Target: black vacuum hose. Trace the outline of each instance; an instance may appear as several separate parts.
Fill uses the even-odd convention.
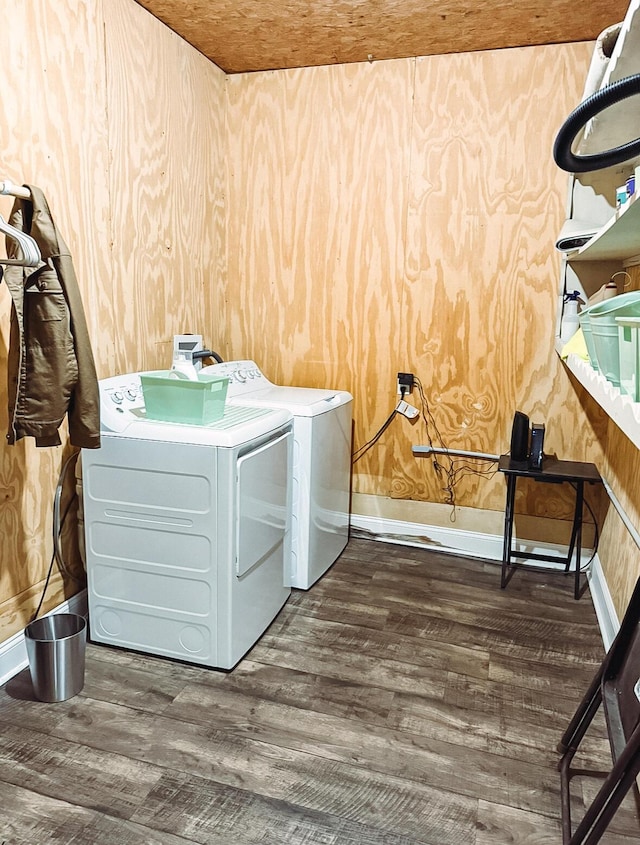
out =
[[[224,363],[222,358],[217,352],[210,350],[206,349],[204,350],[200,350],[192,353],[192,358],[195,360],[200,360],[206,358],[213,358],[218,363]]]
[[[570,148],[578,133],[590,119],[609,106],[640,92],[640,74],[634,74],[606,86],[585,99],[567,118],[558,133],[554,143],[553,154],[557,165],[564,170],[573,173],[579,173],[597,170],[619,164],[640,154],[640,137],[605,151],[585,156],[575,155]]]

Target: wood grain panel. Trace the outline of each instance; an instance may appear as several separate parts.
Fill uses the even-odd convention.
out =
[[[170,367],[173,334],[190,332],[203,333],[206,343],[217,343],[209,315],[218,311],[223,262],[222,214],[224,175],[224,74],[138,6],[126,0],[105,5],[108,87],[112,237],[114,260],[114,303],[119,316],[118,371]]]
[[[0,33],[0,47],[4,61],[0,143],[3,151],[1,179],[38,184],[44,191],[58,226],[71,251],[99,367],[109,366],[113,345],[111,292],[103,282],[110,277],[110,257],[107,230],[108,215],[106,126],[104,104],[104,54],[100,18],[101,2],[89,5],[72,2],[24,4],[10,0],[3,9],[5,22]],[[8,425],[6,379],[0,379],[0,523],[0,640],[22,628],[38,602],[52,551],[52,506],[55,483],[67,452],[64,447],[37,450],[28,439],[8,448],[3,435]],[[7,290],[0,286],[0,367],[6,372],[10,306]],[[60,603],[65,595],[77,591],[77,585],[54,576],[44,608]],[[3,197],[1,211],[7,216],[14,200]]]
[[[89,845],[96,842],[132,845],[143,842],[147,845],[188,845],[189,841],[162,831],[158,833],[146,826],[140,825],[100,812],[99,807],[86,808],[72,805],[65,801],[51,798],[38,792],[5,784],[0,794],[0,810],[4,818],[12,817],[11,828],[7,830],[16,844],[40,841],[74,841],[80,845]],[[77,779],[77,765],[74,771]]]
[[[348,389],[358,386],[357,439],[382,423],[393,407],[394,395],[388,387],[395,383],[395,364],[390,354],[399,312],[411,109],[413,62],[404,61],[375,65],[358,65],[230,78],[229,83],[230,160],[229,291],[232,310],[227,357],[254,357],[274,382]]]
[[[11,1],[0,36],[6,66],[0,134],[3,152],[1,179],[42,186],[60,230],[71,250],[80,285],[99,375],[169,365],[173,333],[196,330],[213,344],[211,315],[222,312],[225,258],[223,220],[225,75],[131,0],[87,4],[72,2],[23,4]],[[0,442],[0,549],[3,565],[0,574],[0,641],[23,628],[38,603],[52,552],[52,505],[56,480],[69,451],[67,446],[38,450],[27,440],[9,448]],[[0,286],[0,366],[6,370],[10,301],[4,286]],[[78,590],[78,583],[55,574],[47,591],[46,610]],[[63,538],[71,566],[77,566],[74,511]],[[0,426],[7,427],[6,384],[0,384]],[[7,216],[13,201],[2,197],[0,209]]]
[[[506,51],[422,59],[417,62],[416,95],[406,267],[406,296],[402,311],[412,316],[404,345],[410,368],[421,377],[433,417],[447,447],[498,453],[508,450],[511,419],[516,408],[547,425],[546,450],[567,458],[584,459],[599,453],[596,438],[586,420],[578,443],[574,437],[576,419],[585,420],[553,352],[555,281],[559,264],[551,245],[563,211],[564,176],[554,165],[549,154],[555,132],[577,96],[588,54],[586,44],[573,47]],[[407,461],[394,472],[394,495],[436,497],[440,481],[424,461],[419,468]],[[459,503],[502,508],[504,480],[473,477],[458,486]],[[541,515],[567,516],[573,498],[546,491],[543,499],[532,484],[519,493],[518,509]],[[428,433],[437,442],[433,425]]]
[[[377,728],[370,723],[363,727],[361,718],[347,720],[287,705],[280,701],[265,701],[256,706],[255,698],[235,692],[231,693],[225,686],[211,687],[194,685],[189,686],[176,700],[166,714],[227,731],[237,736],[250,736],[273,744],[348,762],[354,760],[352,748],[358,748],[357,762],[371,771],[379,771],[392,777],[406,775],[408,755],[412,757],[412,769],[415,776],[430,786],[474,797],[484,797],[505,803],[509,800],[542,813],[553,814],[558,801],[555,794],[556,774],[550,771],[546,776],[546,783],[540,783],[541,768],[523,760],[519,775],[511,780],[507,791],[504,781],[504,761],[495,755],[492,766],[487,764],[486,737],[478,738],[483,750],[477,751],[469,743],[467,750],[469,765],[462,769],[455,765],[447,765],[445,746],[446,730],[442,730],[436,740],[421,740],[418,730],[392,730],[401,719],[398,713],[403,713],[409,723],[413,716],[412,729],[417,721],[413,712],[416,702],[399,695],[389,719]],[[454,718],[455,707],[448,705],[447,713]],[[491,717],[485,716],[485,725],[491,722]],[[411,733],[411,740],[407,743],[406,733]]]
[[[474,799],[368,769],[362,766],[214,729],[203,730],[201,725],[85,698],[74,700],[71,719],[68,711],[31,711],[34,718],[33,727],[52,736],[64,735],[64,739],[140,761],[148,761],[163,768],[209,780],[293,805],[306,811],[326,813],[352,820],[381,831],[415,837],[425,835],[426,841],[443,845],[461,845],[473,830]],[[21,718],[14,706],[2,719],[11,722]],[[95,731],[96,724],[109,725],[109,730]]]
[[[480,800],[478,806],[478,832],[476,838],[476,845],[492,845],[499,840],[508,845],[555,845],[561,840],[562,834],[560,821],[553,817],[541,817],[522,810],[504,806],[496,802],[488,800]]]
[[[6,24],[0,37],[5,63],[6,92],[2,96],[3,111],[0,139],[3,151],[1,179],[8,178],[15,183],[32,182],[44,190],[56,222],[71,251],[99,367],[111,365],[110,347],[99,342],[102,333],[108,336],[113,322],[111,295],[107,282],[111,269],[108,235],[107,142],[105,111],[103,32],[101,22],[101,1],[90,6],[74,2],[23,4],[9,0],[11,10],[6,9]],[[14,200],[2,197],[3,209],[8,212]],[[81,87],[71,82],[79,79],[85,80]]]
[[[593,673],[593,653],[602,647],[593,608],[589,601],[575,601],[563,581],[547,582],[537,573],[524,571],[503,591],[498,588],[499,569],[480,561],[435,554],[412,548],[352,539],[338,562],[311,591],[296,591],[264,638],[230,673],[88,644],[86,683],[79,696],[51,707],[33,700],[28,672],[21,673],[0,691],[0,796],[4,832],[13,842],[148,843],[199,842],[208,845],[255,845],[258,841],[301,845],[467,845],[472,842],[557,843],[559,788],[555,745]],[[602,772],[609,757],[602,718],[598,720],[585,748],[588,768]],[[638,820],[631,804],[618,810],[608,842],[637,842]],[[583,808],[582,791],[599,787],[601,777],[574,780],[576,819]],[[342,620],[334,615],[350,589],[358,611]],[[526,654],[523,607],[533,624]],[[469,654],[446,671],[446,654]],[[428,613],[419,612],[422,596],[430,597]],[[478,625],[469,627],[471,598]],[[482,624],[491,615],[492,629]]]
[[[355,445],[360,446],[377,431],[395,405],[395,373],[412,370],[424,384],[427,415],[430,411],[445,444],[450,447],[495,452],[506,451],[513,412],[518,407],[548,424],[547,449],[568,458],[589,459],[601,454],[596,430],[602,418],[587,419],[553,349],[558,260],[552,246],[564,209],[565,176],[554,166],[549,153],[555,132],[579,95],[592,47],[584,45],[508,51],[232,77],[229,82],[230,134],[238,148],[230,151],[229,291],[232,296],[228,357],[255,357],[274,381],[350,389],[355,395]],[[410,445],[440,438],[424,416],[415,425],[399,417],[374,449],[354,468],[354,492],[443,502],[448,478],[434,472],[430,461],[414,461]],[[503,509],[504,479],[470,476],[455,488],[460,505]],[[572,510],[572,491],[558,490],[541,497],[533,485],[522,485],[517,509],[537,515],[567,518]],[[578,419],[581,439],[573,437]]]
[[[601,645],[594,610],[588,600],[576,602],[561,581],[542,585],[539,573],[524,572],[501,592],[498,567],[404,547],[352,539],[340,559],[312,591],[296,591],[263,640],[229,673],[145,655],[88,644],[86,685],[77,697],[52,707],[33,700],[27,671],[0,690],[0,784],[3,833],[17,843],[72,842],[76,845],[145,842],[253,845],[257,842],[285,842],[297,845],[468,845],[473,842],[551,843],[558,830],[559,785],[555,744],[592,675],[592,655]],[[602,718],[587,744],[589,768],[601,771],[609,757]],[[639,821],[622,806],[614,821],[615,842],[636,842]],[[478,613],[485,602],[485,614],[474,633],[467,625],[470,595]],[[336,611],[350,594],[360,612],[336,619]],[[532,625],[529,656],[524,655],[523,607]],[[470,655],[446,669],[446,652]],[[575,778],[576,819],[583,806],[579,780]],[[418,612],[424,595],[430,599],[428,615]],[[483,621],[491,614],[493,624],[483,640]]]
[[[137,0],[227,72],[240,72],[366,61],[368,56],[380,60],[595,39],[606,26],[624,18],[627,0],[593,0],[584,8],[570,0],[523,0],[516,4],[503,0],[440,0],[436,3],[413,0],[328,0],[311,4],[306,0],[263,0],[259,4],[248,0],[194,0],[186,5],[183,0]]]

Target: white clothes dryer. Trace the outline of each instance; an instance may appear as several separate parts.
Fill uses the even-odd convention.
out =
[[[287,410],[293,415],[294,449],[293,469],[292,528],[290,583],[295,588],[308,589],[330,568],[347,544],[349,534],[352,426],[352,395],[345,391],[313,388],[278,386],[269,381],[253,360],[241,360],[206,366],[202,372],[229,377],[227,399],[228,403]]]
[[[100,382],[102,448],[82,451],[82,492],[88,586],[90,636],[93,641],[223,669],[231,669],[267,629],[291,593],[285,569],[290,561],[291,507],[292,416],[288,411],[226,405],[223,419],[208,425],[187,425],[146,420],[139,373],[108,378]]]

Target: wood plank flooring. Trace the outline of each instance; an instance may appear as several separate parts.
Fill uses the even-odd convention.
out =
[[[570,578],[518,571],[503,592],[496,564],[355,538],[331,570],[308,592],[296,591],[260,641],[230,674],[89,644],[84,691],[66,703],[46,704],[34,700],[27,669],[0,690],[0,843],[7,845],[185,845],[281,845],[561,845],[557,742],[604,654],[589,593],[574,602]],[[603,845],[629,845],[640,842],[640,829],[634,800],[629,796],[602,841]],[[596,723],[578,764],[602,772],[610,757],[603,722]],[[574,778],[575,819],[600,785],[599,778]]]

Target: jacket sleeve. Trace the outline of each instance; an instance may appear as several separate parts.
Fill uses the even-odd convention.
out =
[[[70,441],[73,445],[83,448],[98,448],[100,444],[100,409],[99,390],[93,354],[80,293],[71,258],[69,255],[52,256],[52,261],[58,276],[62,280],[71,318],[71,327],[78,370],[78,379],[70,399],[68,415]]]

